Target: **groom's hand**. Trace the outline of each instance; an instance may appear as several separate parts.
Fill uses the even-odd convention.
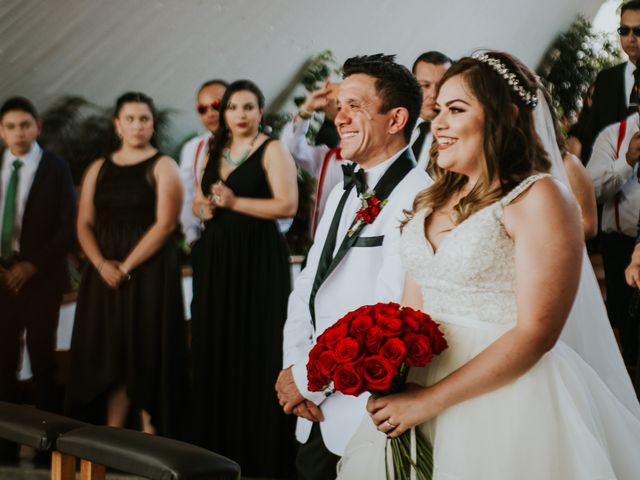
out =
[[[286,414],[291,414],[294,408],[305,400],[296,385],[292,374],[291,367],[282,370],[279,375],[275,387],[279,402]]]
[[[320,407],[315,404],[309,400],[305,400],[293,408],[293,413],[297,416],[301,417],[313,422],[320,422],[324,420]]]

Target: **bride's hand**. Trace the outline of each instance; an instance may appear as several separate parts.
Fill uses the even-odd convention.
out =
[[[427,421],[436,416],[439,412],[434,396],[429,389],[412,386],[408,386],[407,391],[374,399],[370,397],[367,405],[367,409],[374,423],[381,432],[392,438],[399,436],[411,428]]]

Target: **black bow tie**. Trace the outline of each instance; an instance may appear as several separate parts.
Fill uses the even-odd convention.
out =
[[[343,188],[346,190],[350,188],[355,184],[358,195],[361,195],[366,192],[367,187],[365,174],[362,168],[356,171],[357,164],[355,163],[346,165],[342,165],[342,168],[344,176],[344,181]]]

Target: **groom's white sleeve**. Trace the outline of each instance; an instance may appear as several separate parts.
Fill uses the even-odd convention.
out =
[[[292,367],[293,378],[300,393],[307,399],[318,405],[327,397],[321,392],[310,392],[307,388],[307,365],[309,353],[315,343],[315,332],[312,324],[309,306],[309,300],[319,260],[333,215],[342,192],[341,186],[337,186],[332,191],[327,202],[327,206],[318,226],[314,243],[308,253],[306,266],[300,273],[295,281],[294,288],[289,298],[287,318],[283,332],[283,368]]]

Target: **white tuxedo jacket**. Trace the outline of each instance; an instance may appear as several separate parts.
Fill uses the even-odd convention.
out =
[[[317,291],[315,302],[316,329],[314,330],[309,309],[309,299],[319,260],[333,216],[343,192],[342,185],[337,185],[329,196],[324,214],[319,224],[314,243],[308,254],[307,266],[298,276],[289,299],[287,320],[284,328],[283,343],[284,368],[291,366],[296,384],[303,396],[321,407],[325,420],[319,424],[326,447],[333,453],[341,456],[348,442],[359,425],[366,410],[367,393],[357,397],[343,395],[337,392],[327,397],[321,392],[309,392],[307,388],[307,370],[308,355],[318,336],[346,313],[363,305],[384,302],[400,302],[404,284],[404,275],[399,256],[400,222],[404,217],[403,210],[410,209],[417,193],[432,183],[426,173],[413,168],[399,183],[388,198],[388,202],[373,223],[364,227],[359,238]],[[312,422],[299,417],[296,432],[297,440],[304,443],[308,440]],[[349,225],[355,216],[355,212],[344,208],[343,219]],[[344,236],[339,228],[336,244],[340,245]]]

